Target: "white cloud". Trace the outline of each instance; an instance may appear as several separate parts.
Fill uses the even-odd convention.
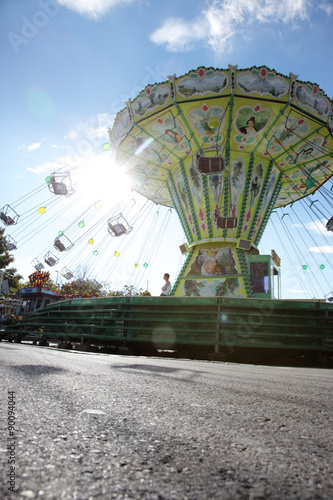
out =
[[[333,254],[333,246],[325,245],[327,246],[314,247],[310,247],[309,250],[310,252],[319,253],[326,253]]]
[[[129,3],[133,0],[56,0],[60,5],[66,7],[71,10],[95,19],[97,19],[106,13],[112,8],[119,4]]]
[[[179,18],[169,18],[164,22],[163,26],[150,35],[150,40],[159,45],[166,43],[168,50],[173,51],[186,51],[191,50],[195,42],[205,39],[208,31],[209,31],[209,20],[204,16],[201,18],[196,18],[195,20],[187,22]]]
[[[206,40],[216,52],[222,52],[230,47],[233,37],[242,30],[254,22],[267,23],[281,22],[296,25],[296,21],[305,20],[308,16],[309,8],[312,4],[312,0],[213,0],[212,4],[196,18],[192,21],[188,21],[178,18],[167,18],[161,27],[151,34],[150,39],[158,45],[165,44],[170,51],[190,50],[196,42]]]
[[[326,219],[322,221],[318,219],[305,224],[297,223],[292,224],[292,227],[300,228],[304,228],[308,230],[308,231],[312,231],[322,236],[327,237],[333,237],[333,232],[331,232],[327,230],[325,225],[327,221]]]
[[[332,14],[333,10],[333,6],[331,1],[324,0],[320,3],[319,8],[323,10],[329,16]]]
[[[59,163],[47,162],[46,162],[40,165],[35,168],[27,167],[27,170],[35,173],[40,174],[47,172],[47,173],[51,173],[63,167],[64,165],[63,159],[60,158],[56,160]]]
[[[19,150],[25,150],[29,152],[38,149],[41,145],[42,143],[40,142],[36,142],[28,146],[25,145],[21,146],[18,147]]]
[[[315,221],[310,222],[304,226],[309,230],[316,232],[316,233],[326,237],[333,236],[333,232],[327,231],[327,230],[324,224],[320,220],[317,220]]]
[[[102,113],[97,115],[91,116],[87,121],[79,123],[77,126],[77,130],[84,133],[87,136],[93,139],[102,138],[108,138],[108,129],[112,124],[114,120],[114,116],[107,113]]]
[[[31,151],[35,150],[39,148],[41,144],[41,142],[36,142],[31,145],[26,147],[27,151]]]

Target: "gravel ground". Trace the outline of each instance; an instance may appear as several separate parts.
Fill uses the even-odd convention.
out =
[[[8,499],[134,499],[164,500],[193,499],[333,499],[332,452],[332,391],[333,371],[322,369],[287,368],[194,361],[82,353],[1,342],[0,347],[0,372],[2,383],[1,414],[0,454],[2,465],[1,498]],[[8,402],[12,396],[8,391],[14,391],[15,423],[12,437],[8,428]],[[14,492],[8,490],[9,458],[15,461]],[[12,452],[6,447],[9,442],[14,443]]]

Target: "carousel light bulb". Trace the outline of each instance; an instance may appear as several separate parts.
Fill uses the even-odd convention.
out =
[[[219,124],[219,120],[215,115],[208,120],[208,124],[209,128],[213,130],[217,128],[218,128]]]

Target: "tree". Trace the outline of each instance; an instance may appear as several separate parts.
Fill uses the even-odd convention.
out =
[[[0,269],[5,269],[8,265],[14,261],[14,256],[10,255],[5,244],[4,234],[5,230],[4,228],[0,228]]]
[[[151,294],[148,290],[144,291],[141,289],[138,290],[134,285],[125,285],[121,290],[115,291],[110,292],[108,296],[151,296]]]
[[[18,273],[16,268],[12,268],[6,269],[8,265],[14,261],[14,256],[10,254],[5,244],[4,234],[6,229],[0,227],[0,270],[5,270],[3,277],[3,280],[8,280],[10,294],[15,294],[22,285],[19,281],[24,278]]]
[[[13,268],[10,268],[5,270],[3,277],[3,281],[8,279],[9,290],[11,295],[16,294],[20,288],[21,288],[25,285],[20,281],[24,277],[17,273],[17,269]]]
[[[103,290],[103,285],[94,279],[92,280],[84,278],[78,278],[71,282],[63,284],[60,290],[63,295],[88,295],[95,294],[100,296],[103,295],[102,288]]]
[[[105,288],[111,285],[105,283],[101,283],[95,279],[88,278],[89,272],[88,267],[79,265],[73,274],[77,277],[73,281],[65,283],[60,286],[60,293],[64,295],[88,295],[95,294],[98,296],[106,296],[107,294]]]

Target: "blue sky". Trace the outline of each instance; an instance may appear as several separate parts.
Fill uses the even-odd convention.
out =
[[[122,189],[124,182],[116,168],[107,168],[111,163],[109,152],[100,149],[108,139],[107,128],[112,125],[114,116],[129,97],[133,99],[146,84],[167,80],[167,76],[174,73],[178,76],[201,65],[225,68],[230,64],[238,64],[238,68],[265,65],[287,75],[291,72],[298,75],[300,80],[316,82],[332,100],[333,94],[333,4],[332,0],[219,0],[211,1],[181,0],[2,0],[0,4],[1,66],[0,93],[2,117],[1,124],[1,206],[14,203],[22,197],[28,196],[21,207],[26,215],[15,232],[18,248],[15,252],[15,265],[25,278],[33,271],[31,260],[50,248],[59,230],[69,227],[75,239],[74,222],[97,199],[103,198],[103,209],[117,201],[117,195],[127,195]],[[307,225],[302,259],[314,276],[296,276],[301,266],[296,256],[292,258],[296,269],[291,268],[287,258],[283,259],[283,298],[309,298],[329,293],[333,288],[332,272],[326,263],[325,278],[317,268],[324,256],[315,251],[305,253],[308,248],[324,246],[326,259],[332,259],[333,233],[322,234],[300,207],[301,219]],[[176,215],[172,214],[156,257],[153,245],[149,251],[154,257],[154,265],[142,276],[140,285],[145,288],[148,280],[150,290],[155,294],[159,293],[164,272],[169,271],[174,280],[181,262],[178,246],[184,241]],[[53,205],[44,179],[47,175],[64,166],[74,169],[79,194],[77,204],[65,210],[71,199],[57,201],[57,207]],[[143,226],[140,239],[126,250],[125,263],[144,257],[144,244],[150,233]],[[278,254],[284,254],[279,238],[274,235],[274,227],[269,225],[262,242],[261,254],[275,248]],[[110,265],[111,276],[102,276],[95,264],[97,278],[112,281],[112,289],[125,284],[128,271],[117,271]],[[73,267],[79,263],[91,266],[91,260],[83,254],[92,250],[92,246],[69,260]],[[104,258],[109,259],[116,246],[113,240],[112,245],[103,247]],[[153,227],[157,206],[145,220]],[[168,210],[161,209],[158,216],[163,221],[169,217]],[[295,215],[288,223],[294,227],[299,223]],[[46,206],[46,213],[40,216],[38,206]],[[56,270],[51,269],[51,277],[57,278]],[[295,239],[299,238],[298,231],[293,228]],[[309,235],[313,235],[318,243],[314,244]],[[317,280],[314,291],[310,282]],[[141,201],[136,200],[138,212]],[[13,234],[9,227],[5,233]]]

